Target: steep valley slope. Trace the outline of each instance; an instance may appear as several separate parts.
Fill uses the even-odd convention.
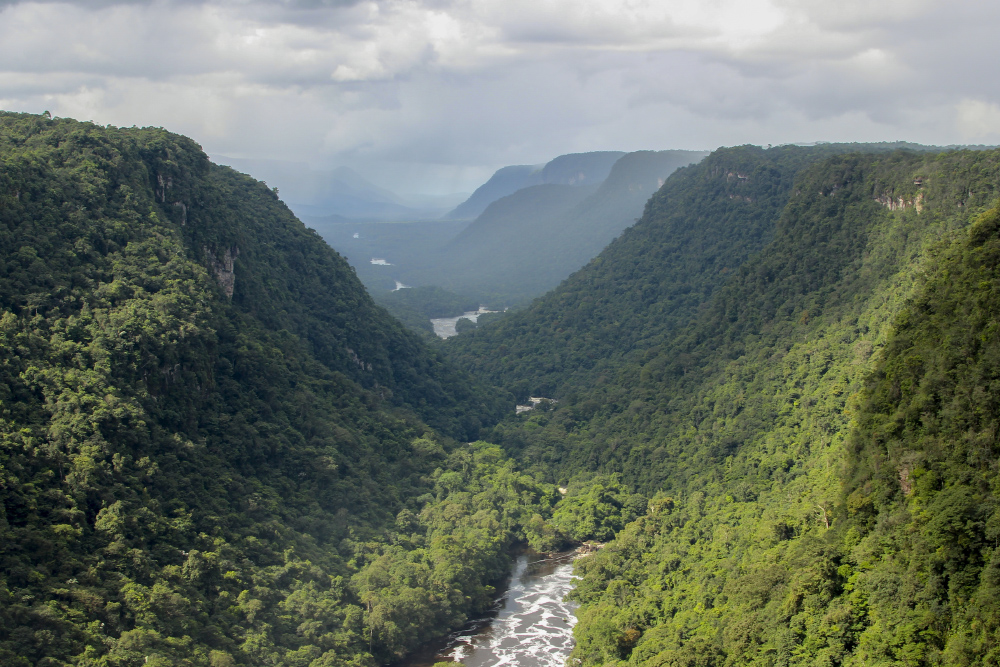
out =
[[[538,182],[529,183],[484,205],[481,213],[458,230],[454,221],[411,223],[403,225],[339,225],[336,233],[327,227],[323,235],[357,267],[358,273],[373,294],[390,291],[397,281],[410,286],[438,287],[497,309],[524,305],[553,288],[596,255],[640,215],[648,198],[677,169],[702,159],[706,152],[670,150],[566,155],[554,159],[537,172]],[[393,266],[370,266],[370,257],[383,258]],[[448,239],[441,239],[449,229],[456,229]],[[351,238],[354,233],[372,240]]]
[[[0,663],[6,666],[157,667],[375,667],[394,663],[428,639],[445,634],[491,606],[516,544],[549,551],[588,538],[609,543],[580,562],[573,665],[988,665],[1000,663],[1000,483],[1000,342],[1000,151],[941,151],[886,144],[725,148],[673,174],[649,201],[640,220],[581,270],[523,311],[434,346],[407,330],[371,299],[346,261],[301,224],[264,184],[209,161],[195,142],[159,129],[118,129],[35,115],[2,113],[0,127]],[[555,396],[524,415],[513,415],[515,397]]]
[[[623,155],[614,163],[606,177],[589,189],[586,182],[574,186],[550,184],[525,188],[494,202],[475,220],[442,249],[443,256],[437,265],[447,270],[434,275],[419,273],[414,276],[422,283],[430,283],[477,296],[485,303],[504,307],[524,304],[550,290],[596,255],[640,215],[646,201],[675,170],[700,160],[706,153],[694,151],[638,151]]]
[[[749,148],[720,150],[697,167],[679,172],[650,202],[643,220],[589,265],[522,316],[458,338],[454,347],[474,369],[516,391],[551,391],[561,403],[500,424],[491,435],[526,466],[564,484],[602,473],[651,498],[644,516],[631,523],[600,553],[582,562],[575,598],[582,603],[572,663],[586,665],[996,664],[999,616],[993,603],[998,588],[997,369],[998,209],[990,209],[1000,195],[1000,155],[997,151],[911,152],[868,148],[868,152],[803,156],[781,176],[781,155]],[[486,340],[498,346],[492,358],[471,351]],[[755,160],[741,169],[734,159]]]
[[[783,146],[767,149],[751,146],[718,149],[696,165],[678,169],[646,203],[643,217],[585,266],[552,291],[494,326],[449,341],[448,351],[476,373],[525,397],[530,394],[560,397],[577,387],[603,381],[605,368],[614,368],[631,355],[641,355],[688,322],[712,295],[738,268],[772,240],[777,220],[788,201],[797,175],[805,168],[834,154],[855,150],[888,151],[895,146],[883,144],[829,144],[811,147]]]
[[[195,142],[159,129],[118,129],[45,116],[3,113],[0,122],[0,664],[13,667],[40,665],[229,667],[233,665],[370,666],[392,662],[427,639],[447,632],[493,603],[493,583],[505,573],[510,546],[521,541],[552,549],[554,532],[545,521],[558,497],[555,487],[520,474],[495,445],[465,443],[514,406],[506,394],[479,386],[373,303],[346,262],[299,222],[264,184],[210,162]]]

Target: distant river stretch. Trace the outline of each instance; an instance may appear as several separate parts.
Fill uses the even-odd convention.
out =
[[[483,313],[493,311],[480,310],[475,311],[469,311],[460,316],[445,318],[435,318],[430,320],[432,324],[435,334],[441,338],[446,338],[458,335],[455,328],[458,320],[462,318],[467,318],[474,322],[476,322],[479,315]]]
[[[432,646],[399,667],[428,667],[438,661],[460,661],[468,667],[494,667],[510,665],[516,667],[563,667],[573,646],[572,628],[576,621],[574,614],[577,605],[562,600],[573,586],[572,565],[576,551],[551,556],[532,554],[520,555],[514,564],[508,589],[498,600],[496,610],[493,614],[474,621],[436,646]]]

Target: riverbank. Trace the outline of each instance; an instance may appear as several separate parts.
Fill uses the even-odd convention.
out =
[[[430,643],[394,667],[431,667],[438,661],[459,661],[468,667],[493,667],[501,665],[516,665],[520,667],[562,667],[573,647],[572,629],[576,622],[575,611],[577,605],[564,599],[573,586],[573,561],[582,554],[578,549],[552,554],[522,553],[515,558],[507,584],[492,609],[442,640]]]

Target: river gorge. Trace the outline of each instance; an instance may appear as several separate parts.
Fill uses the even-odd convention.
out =
[[[429,667],[438,661],[458,661],[469,667],[498,667],[504,665],[523,667],[563,667],[573,646],[572,629],[576,622],[575,611],[577,605],[564,599],[573,586],[573,560],[580,555],[576,550],[555,554],[524,553],[515,558],[508,585],[491,612],[471,622],[442,641],[433,643],[398,667]]]

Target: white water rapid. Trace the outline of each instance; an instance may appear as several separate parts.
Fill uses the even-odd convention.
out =
[[[573,646],[572,629],[576,621],[574,613],[577,605],[563,599],[573,586],[572,564],[576,551],[549,556],[529,554],[520,555],[514,565],[509,586],[497,602],[494,614],[471,622],[462,630],[451,635],[446,641],[405,663],[406,667],[424,667],[438,661],[459,661],[468,667],[563,667]]]

